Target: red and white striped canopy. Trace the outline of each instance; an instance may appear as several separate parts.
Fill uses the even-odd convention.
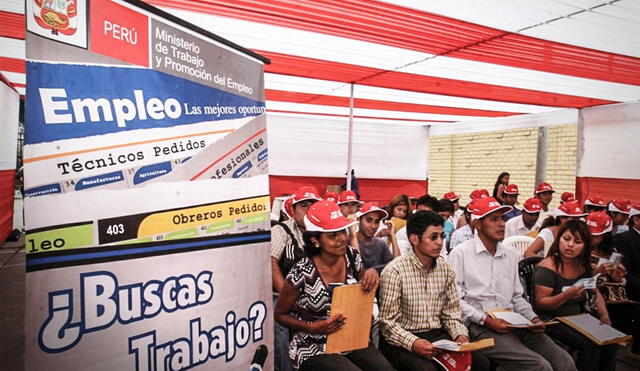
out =
[[[190,22],[270,58],[272,63],[264,67],[268,111],[273,113],[330,117],[349,116],[349,83],[355,83],[355,117],[380,122],[452,123],[474,120],[640,100],[640,3],[634,0],[602,1],[588,0],[486,1],[458,0],[444,2],[411,0],[378,1],[356,0],[241,0],[225,1],[203,0],[149,0],[148,2]],[[3,0],[0,5],[0,71],[23,96],[25,81],[24,50],[24,0]]]

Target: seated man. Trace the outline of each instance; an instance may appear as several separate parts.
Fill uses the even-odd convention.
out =
[[[504,248],[500,242],[503,238],[505,222],[502,215],[512,207],[501,204],[493,198],[478,200],[472,212],[472,222],[478,234],[452,250],[448,260],[455,271],[463,319],[469,327],[469,334],[472,341],[493,337],[496,346],[477,351],[504,368],[510,370],[576,370],[573,360],[568,353],[553,342],[544,332],[544,325],[534,312],[531,306],[522,296],[523,291],[518,274],[518,257],[515,251]],[[488,316],[487,312],[498,308],[511,310],[540,325],[526,329],[513,329],[508,322]]]
[[[455,284],[455,273],[446,261],[440,257],[440,251],[443,247],[444,239],[443,227],[444,219],[436,213],[429,211],[419,211],[409,218],[406,228],[412,248],[408,253],[391,261],[382,272],[380,288],[380,312],[379,319],[382,325],[382,340],[380,346],[382,352],[397,370],[437,370],[436,363],[430,359],[438,352],[431,342],[443,339],[454,339],[459,343],[468,342],[467,329],[462,323],[459,302]]]
[[[373,268],[380,272],[389,261],[400,255],[400,253],[396,239],[393,224],[387,220],[390,236],[392,248],[391,253],[384,240],[374,236],[379,227],[381,220],[385,219],[389,216],[386,211],[369,202],[362,205],[361,209],[356,214],[359,221],[359,229],[357,233],[357,239],[359,247],[359,251],[365,268]]]
[[[505,222],[509,220],[520,215],[522,210],[517,209],[515,206],[518,200],[519,190],[517,184],[510,184],[505,187],[502,195],[505,205],[512,206],[512,210],[504,214],[505,218]]]
[[[542,222],[539,217],[543,206],[537,198],[531,198],[524,202],[522,214],[507,221],[505,225],[505,238],[518,235],[536,237],[539,228]]]

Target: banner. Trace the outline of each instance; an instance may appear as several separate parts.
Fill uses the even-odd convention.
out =
[[[26,370],[111,369],[123,370],[248,369],[256,353],[272,352],[273,326],[271,296],[268,155],[264,99],[263,58],[141,2],[130,0],[27,0],[27,69],[25,151],[25,206],[27,267],[26,340]],[[273,363],[268,355],[266,368]]]

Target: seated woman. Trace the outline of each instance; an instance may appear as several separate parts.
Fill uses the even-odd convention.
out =
[[[348,320],[343,314],[328,315],[331,308],[332,288],[336,285],[355,283],[358,277],[364,291],[376,290],[380,279],[375,269],[363,270],[361,260],[357,250],[347,245],[347,228],[357,222],[347,220],[341,213],[338,205],[329,201],[319,201],[310,207],[304,219],[306,230],[304,236],[306,257],[296,264],[288,274],[275,309],[275,320],[292,330],[293,334],[289,349],[289,355],[292,359],[294,368],[302,370],[392,370],[393,368],[380,352],[370,343],[367,348],[350,352],[346,354],[324,354],[327,335],[340,330]]]
[[[577,220],[569,220],[559,230],[557,236],[550,248],[547,257],[536,267],[535,278],[535,307],[541,319],[579,314],[586,311],[587,297],[587,290],[581,285],[574,286],[575,282],[583,278],[587,278],[593,276],[593,271],[589,262],[591,249],[589,230],[584,222]],[[617,345],[599,346],[577,331],[562,323],[546,327],[548,335],[573,349],[578,351],[576,366],[579,371],[615,370]],[[595,296],[597,315],[602,323],[611,324],[603,298],[597,289],[591,289],[591,293]]]
[[[526,250],[523,257],[538,256],[546,256],[552,243],[558,236],[557,232],[568,220],[577,219],[587,215],[588,214],[582,212],[582,206],[576,201],[562,203],[554,212],[554,217],[549,217],[543,221],[538,234],[536,238]]]

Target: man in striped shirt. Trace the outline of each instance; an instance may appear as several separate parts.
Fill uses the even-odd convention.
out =
[[[440,252],[443,247],[444,237],[443,227],[444,219],[439,215],[431,211],[419,211],[410,217],[406,227],[412,250],[390,262],[381,274],[380,309],[379,319],[382,325],[382,339],[380,347],[383,353],[396,369],[437,370],[436,363],[430,359],[439,352],[431,342],[443,339],[453,339],[459,343],[468,342],[467,330],[461,319],[461,312],[455,284],[455,273],[446,261],[440,257]]]

